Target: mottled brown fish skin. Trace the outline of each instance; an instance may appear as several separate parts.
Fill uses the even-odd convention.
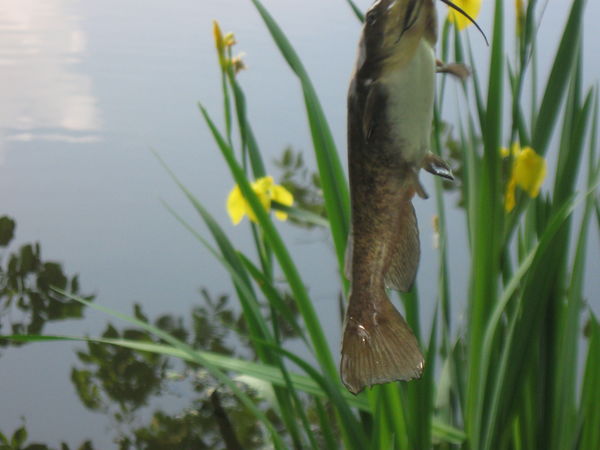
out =
[[[432,119],[435,61],[433,54],[437,28],[435,8],[432,0],[380,0],[373,5],[367,14],[357,64],[348,94],[348,150],[352,211],[352,230],[346,264],[346,273],[351,282],[351,291],[345,320],[340,371],[342,380],[351,393],[357,394],[367,386],[398,380],[409,380],[421,376],[424,360],[415,337],[404,319],[391,303],[386,293],[386,288],[408,291],[415,279],[420,257],[419,235],[412,200],[415,193],[426,196],[417,178],[420,167],[449,178],[451,174],[445,163],[427,152]],[[414,92],[406,84],[414,79],[414,83],[426,83]],[[413,130],[410,126],[412,120],[420,125]],[[399,86],[400,92],[392,90]]]

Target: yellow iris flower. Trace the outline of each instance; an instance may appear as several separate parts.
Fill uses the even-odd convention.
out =
[[[545,159],[539,155],[531,147],[525,147],[521,148],[520,145],[515,143],[511,148],[513,160],[510,178],[508,182],[505,197],[505,209],[508,213],[513,210],[516,204],[515,189],[518,186],[528,194],[532,198],[537,197],[546,174],[547,167]],[[501,153],[503,157],[507,157],[510,151],[506,148],[502,148]]]
[[[454,0],[453,3],[462,9],[474,19],[476,19],[479,14],[481,8],[482,0]],[[469,20],[457,11],[451,8],[450,7],[448,16],[449,20],[457,26],[460,31],[472,24]]]
[[[213,20],[213,36],[220,64],[223,70],[226,70],[229,65],[232,65],[236,74],[241,70],[245,68],[242,58],[243,54],[230,58],[231,53],[227,53],[227,49],[232,47],[237,43],[234,34],[230,32],[223,35],[219,23],[215,20]]]
[[[267,176],[258,179],[250,185],[258,197],[262,205],[266,211],[270,210],[272,201],[274,201],[290,207],[293,203],[293,197],[291,193],[282,186],[275,184],[272,176]],[[250,205],[244,197],[238,185],[236,185],[229,194],[227,201],[227,210],[231,220],[234,225],[239,224],[245,215],[248,215],[249,219],[256,223],[257,219]],[[275,216],[280,220],[287,220],[287,214],[282,211],[276,211]]]

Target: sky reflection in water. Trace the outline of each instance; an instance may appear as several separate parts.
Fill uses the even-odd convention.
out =
[[[17,0],[2,0],[0,10],[0,40],[2,44],[0,51],[0,97],[4,106],[0,109],[0,121],[4,141],[30,141],[35,139],[81,143],[98,141],[99,136],[89,133],[99,129],[101,124],[97,102],[93,95],[91,77],[78,71],[78,66],[86,50],[86,36],[79,19],[68,12],[69,1],[59,0],[41,2]]]

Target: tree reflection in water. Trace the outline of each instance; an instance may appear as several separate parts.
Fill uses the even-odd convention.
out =
[[[64,273],[61,265],[55,262],[42,261],[40,243],[22,245],[19,249],[11,253],[7,253],[7,247],[13,239],[16,224],[11,218],[4,216],[0,218],[0,334],[40,334],[47,322],[71,319],[82,318],[84,306],[78,302],[61,297],[49,288],[53,286],[79,294],[79,281],[76,275],[70,278]],[[23,343],[0,339],[0,346],[21,345]],[[84,296],[87,300],[92,300],[93,296]]]
[[[71,380],[81,401],[88,409],[105,414],[114,422],[115,440],[119,449],[243,449],[262,448],[265,443],[262,429],[253,417],[227,389],[222,387],[197,365],[155,354],[90,342],[76,353],[81,365],[71,369]],[[47,322],[83,317],[83,306],[77,302],[61,298],[49,288],[53,286],[81,295],[77,276],[67,277],[59,263],[42,260],[39,243],[22,245],[18,250],[8,253],[8,246],[14,237],[15,222],[7,217],[0,217],[0,334],[41,334]],[[140,305],[135,303],[133,313],[136,318],[149,322],[196,348],[228,355],[242,355],[253,360],[255,356],[247,340],[246,325],[242,315],[233,311],[225,294],[214,298],[206,289],[201,289],[202,305],[194,308],[188,324],[182,317],[166,314],[152,321],[145,315]],[[70,450],[69,445],[62,443],[56,447],[41,443],[28,443],[27,432],[24,425],[16,430],[0,430],[0,449],[36,450],[51,449]],[[159,409],[154,411],[148,423],[140,423],[143,411],[174,395],[191,400],[178,414],[171,414]],[[157,339],[143,330],[132,328],[119,329],[109,323],[101,337],[130,339],[158,343]],[[262,407],[277,425],[277,419],[269,404],[247,385],[240,386]],[[294,337],[293,329],[282,321],[281,332],[288,337]],[[75,449],[93,449],[93,441],[88,440]],[[0,340],[2,346],[24,344],[14,341]]]
[[[119,432],[117,439],[120,449],[200,449],[223,448],[225,438],[222,432],[226,430],[235,430],[234,434],[228,433],[226,438],[234,438],[236,448],[257,448],[263,445],[262,431],[251,414],[225,389],[220,389],[215,381],[198,366],[173,360],[161,355],[130,350],[126,348],[87,342],[87,350],[76,353],[83,367],[73,368],[71,378],[84,405],[92,410],[104,412],[112,417]],[[153,321],[154,325],[195,347],[232,355],[241,347],[236,335],[245,329],[242,319],[228,308],[228,298],[223,295],[214,300],[206,290],[202,290],[205,305],[196,307],[191,314],[191,326],[186,330],[183,318],[170,315],[164,315]],[[154,412],[148,424],[140,427],[138,422],[139,410],[158,397],[172,395],[173,380],[186,383],[185,387],[177,385],[177,391],[186,391],[185,396],[191,399],[189,405],[176,415],[168,414],[160,410]],[[101,337],[122,338],[159,343],[158,339],[142,330],[131,328],[120,330],[109,324]],[[136,318],[150,322],[143,312],[141,306],[136,304],[133,309]]]

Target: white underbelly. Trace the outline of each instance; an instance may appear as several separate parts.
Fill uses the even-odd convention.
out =
[[[426,41],[422,40],[414,56],[408,65],[399,70],[392,70],[380,81],[385,85],[388,91],[388,99],[386,111],[386,120],[391,131],[392,139],[398,142],[404,159],[419,165],[430,147],[430,139],[433,114],[433,106],[435,86],[435,56],[432,48]]]

